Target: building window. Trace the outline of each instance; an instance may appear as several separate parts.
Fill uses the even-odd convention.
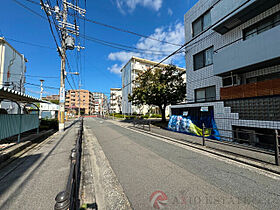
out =
[[[246,78],[246,84],[251,83],[261,82],[264,81],[268,80],[279,79],[280,77],[280,72],[275,72],[277,73],[273,73],[264,75],[255,76],[255,77]]]
[[[246,40],[257,35],[270,29],[279,25],[280,25],[280,13],[276,13],[268,17],[253,25],[243,30],[243,36],[244,40]]]
[[[207,66],[213,64],[213,47],[211,47],[207,49],[194,55],[193,57],[194,61],[194,70],[198,70],[199,69]]]
[[[223,79],[223,87],[232,86],[237,85],[237,75],[233,75],[231,76],[223,77],[222,81]]]
[[[199,102],[212,101],[216,100],[216,88],[215,86],[211,86],[209,87],[197,89],[195,91],[195,102]]]
[[[193,37],[197,35],[206,29],[211,25],[211,15],[210,11],[208,11],[205,13],[197,19],[192,23],[193,33]]]

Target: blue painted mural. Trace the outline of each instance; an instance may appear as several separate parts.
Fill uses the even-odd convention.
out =
[[[187,117],[180,115],[172,115],[170,118],[168,125],[168,130],[174,131],[177,132],[184,133],[197,136],[202,136],[202,124],[204,123],[206,129],[205,130],[205,136],[212,139],[220,140],[220,135],[215,122],[213,114],[209,115],[200,117],[192,116],[187,116]]]

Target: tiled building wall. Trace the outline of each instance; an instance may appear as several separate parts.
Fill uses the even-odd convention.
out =
[[[208,66],[195,71],[193,71],[193,56],[198,53],[214,45],[214,52],[219,54],[219,51],[224,49],[224,46],[230,47],[239,42],[243,42],[243,29],[271,15],[280,10],[280,4],[273,7],[223,35],[215,32],[211,29],[198,37],[187,45],[185,60],[186,58],[187,102],[194,102],[195,98],[194,90],[197,89],[215,85],[216,87],[216,99],[220,100],[220,89],[222,86],[222,78],[220,77],[214,76],[213,69],[213,65]],[[214,112],[218,128],[226,130],[232,130],[232,125],[255,127],[263,127],[264,124],[273,126],[273,128],[280,127],[279,122],[267,122],[247,120],[239,120],[238,113],[231,113],[231,107],[225,107],[223,102],[214,102],[210,103],[197,104],[199,103],[185,105],[188,107],[195,106],[214,106]],[[200,0],[192,9],[187,12],[184,18],[185,20],[185,41],[187,42],[192,39],[192,22],[194,21],[206,12],[214,5],[214,6],[210,12],[216,15],[211,15],[212,23],[213,24],[227,14],[223,14],[218,10],[221,5],[220,4],[230,0]],[[275,66],[244,74],[246,78],[259,75],[265,73],[271,73],[279,71],[280,66]],[[222,131],[220,135],[232,136],[232,132]],[[237,4],[243,3],[239,0],[233,3]],[[230,10],[224,10],[229,14]],[[234,7],[230,9],[234,10]]]
[[[239,42],[243,41],[242,38],[243,36],[242,31],[249,26],[271,15],[280,10],[280,3],[270,9],[255,17],[251,19],[245,23],[234,29],[224,35],[221,35],[211,30],[198,37],[189,44],[186,49],[187,50],[186,57],[187,79],[187,99],[189,102],[193,102],[195,97],[194,94],[194,90],[200,88],[209,86],[216,85],[216,95],[217,99],[220,99],[220,89],[222,86],[222,81],[221,77],[213,76],[213,65],[193,71],[193,55],[199,52],[212,46],[214,46],[215,53],[219,53],[219,51],[223,49],[222,47],[234,42],[236,42],[226,47],[229,47]],[[200,0],[185,16],[185,24],[186,42],[192,39],[192,22],[195,20],[208,10],[214,4],[215,4],[216,0]],[[260,73],[264,71],[278,71],[275,69],[280,67],[278,66],[274,67],[271,67],[267,69],[257,71]],[[215,13],[215,5],[211,11],[213,13]]]

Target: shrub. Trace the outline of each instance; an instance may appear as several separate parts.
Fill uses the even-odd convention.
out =
[[[147,115],[143,115],[143,118],[148,119],[149,118],[149,114],[145,114]]]
[[[58,120],[56,119],[41,119],[40,124],[40,125],[39,129],[42,130],[49,130],[51,129],[58,130]]]
[[[151,118],[160,118],[163,117],[159,114],[153,114],[152,113]]]

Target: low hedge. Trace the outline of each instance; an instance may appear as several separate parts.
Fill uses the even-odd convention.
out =
[[[39,126],[40,131],[45,130],[49,130],[51,129],[58,130],[58,120],[56,119],[41,119],[40,124],[40,128]]]

